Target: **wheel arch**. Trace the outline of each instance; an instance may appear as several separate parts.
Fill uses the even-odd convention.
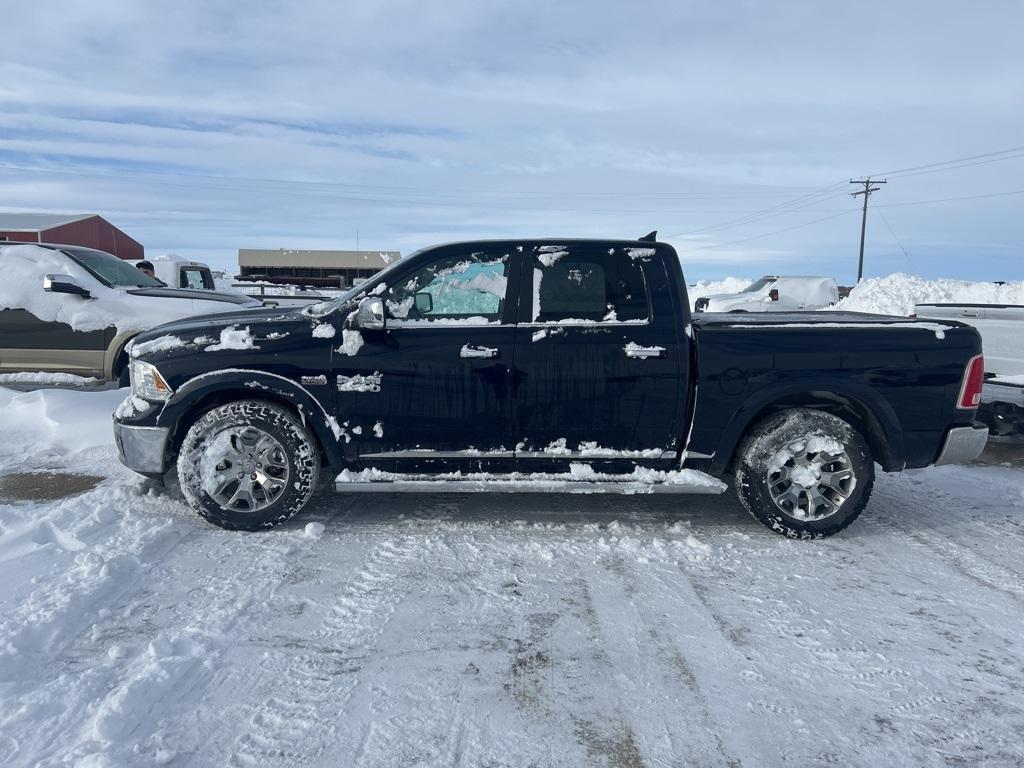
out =
[[[722,434],[712,467],[713,473],[731,472],[740,443],[754,425],[773,413],[792,408],[805,408],[827,412],[842,418],[858,429],[867,442],[873,457],[885,471],[894,471],[902,468],[905,462],[904,444],[902,430],[898,417],[887,401],[870,388],[769,388],[746,402],[738,409]]]
[[[127,349],[128,344],[134,337],[139,335],[142,331],[133,331],[115,335],[108,345],[105,358],[105,367],[104,374],[107,380],[116,381],[124,367],[131,361]]]
[[[325,465],[340,465],[343,461],[343,453],[329,420],[330,415],[312,393],[293,381],[267,372],[234,369],[203,374],[180,385],[162,410],[159,419],[160,425],[170,428],[169,456],[176,454],[189,428],[206,412],[221,405],[240,400],[263,400],[282,406],[297,416],[308,426],[316,441]]]

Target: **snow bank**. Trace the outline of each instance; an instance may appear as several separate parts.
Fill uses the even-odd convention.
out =
[[[895,273],[884,277],[867,279],[855,286],[848,297],[838,302],[834,309],[838,311],[853,311],[904,316],[913,313],[915,304],[924,303],[983,303],[1024,304],[1024,282],[1011,282],[1000,285],[990,282],[976,282],[948,279],[928,280],[917,276]]]
[[[18,459],[29,453],[68,455],[103,446],[113,446],[111,415],[124,398],[127,390],[82,391],[70,390],[38,390],[24,394],[0,387],[0,434],[4,434],[0,446],[0,463],[6,463],[6,459]]]
[[[0,374],[0,385],[13,383],[20,384],[55,385],[72,385],[81,386],[99,383],[99,379],[92,377],[84,377],[68,373],[59,372],[28,371],[22,372]]]

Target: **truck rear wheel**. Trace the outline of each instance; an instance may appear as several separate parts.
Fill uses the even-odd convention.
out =
[[[791,538],[820,538],[840,532],[857,518],[868,502],[874,481],[874,465],[867,442],[857,429],[839,417],[820,411],[799,408],[779,412],[764,419],[753,427],[740,446],[735,469],[736,490],[742,504],[755,518],[773,531]]]
[[[187,501],[203,518],[225,529],[255,531],[270,528],[291,518],[303,508],[317,487],[320,464],[318,446],[307,428],[288,410],[274,403],[256,400],[242,400],[216,407],[202,415],[189,429],[180,449],[177,466],[180,485]]]

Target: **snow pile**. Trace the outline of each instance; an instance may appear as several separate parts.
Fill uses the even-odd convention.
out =
[[[929,280],[917,276],[896,273],[883,277],[866,279],[853,288],[849,296],[837,303],[834,309],[840,311],[853,311],[902,316],[913,314],[916,303],[971,303],[1024,304],[1024,281],[1011,282],[1000,285],[990,282],[976,282],[948,279]]]
[[[312,332],[312,336],[315,338],[322,338],[329,339],[335,337],[336,331],[333,325],[326,323],[314,325]]]
[[[206,352],[229,350],[238,350],[259,349],[254,343],[252,335],[248,326],[240,330],[236,324],[220,330],[220,341],[205,348]]]
[[[124,397],[126,390],[109,390],[85,392],[72,390],[40,390],[22,393],[0,387],[0,433],[4,434],[0,446],[0,467],[31,453],[66,456],[103,446],[113,446],[111,415]]]
[[[29,371],[21,372],[0,374],[0,385],[5,384],[68,385],[83,386],[98,383],[99,379],[92,377],[84,377],[68,373],[58,372]]]
[[[355,356],[363,344],[363,338],[361,334],[358,330],[352,330],[346,329],[342,331],[343,342],[337,351],[342,354],[349,356]]]
[[[149,341],[138,343],[130,343],[130,351],[131,357],[135,358],[156,352],[167,351],[187,346],[187,343],[179,337],[171,335],[165,335]]]
[[[700,281],[688,286],[688,293],[691,301],[698,298],[721,294],[730,294],[742,292],[754,282],[751,278],[740,277],[728,277],[715,281]]]

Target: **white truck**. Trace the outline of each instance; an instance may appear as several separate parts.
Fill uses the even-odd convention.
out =
[[[985,361],[985,379],[978,416],[988,424],[992,433],[1002,435],[1024,433],[1024,305],[929,303],[915,305],[915,316],[926,319],[957,320],[975,326],[981,334]]]
[[[207,264],[186,259],[173,254],[168,254],[144,260],[150,262],[154,268],[155,277],[169,287],[199,290],[216,290],[215,282],[210,268]],[[129,262],[136,266],[143,260],[133,260]]]
[[[834,278],[819,276],[769,276],[761,278],[739,293],[710,295],[697,297],[694,304],[694,312],[730,312],[734,313],[753,312],[817,310],[836,304],[840,298],[838,285]]]

